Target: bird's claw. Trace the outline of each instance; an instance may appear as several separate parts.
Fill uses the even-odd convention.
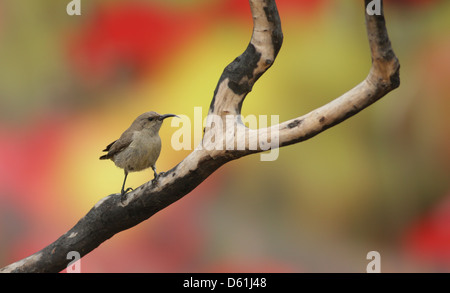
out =
[[[134,189],[130,187],[124,190],[122,188],[121,195],[123,196],[130,191],[131,191]]]
[[[155,185],[157,182],[160,176],[164,174],[166,172],[162,172],[158,173],[155,173],[154,178],[152,181],[152,185]]]
[[[126,197],[126,195],[128,192],[133,190],[134,189],[130,187],[126,189],[121,191],[121,201],[123,204],[123,201]]]

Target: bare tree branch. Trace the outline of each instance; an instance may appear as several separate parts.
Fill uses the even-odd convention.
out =
[[[250,43],[244,53],[227,66],[219,80],[210,106],[203,138],[199,146],[174,168],[163,174],[155,182],[149,181],[128,194],[123,203],[119,194],[113,194],[103,198],[71,229],[47,247],[24,259],[2,268],[0,272],[58,272],[64,269],[70,261],[66,258],[69,251],[78,251],[82,257],[117,233],[140,223],[184,196],[195,188],[218,168],[228,162],[249,154],[261,152],[268,149],[293,144],[310,138],[356,114],[399,86],[399,63],[391,47],[382,10],[380,15],[366,15],[366,24],[372,59],[372,67],[366,79],[342,96],[307,114],[268,128],[255,130],[247,128],[241,120],[241,109],[243,101],[257,80],[273,63],[281,47],[283,37],[275,0],[249,0],[254,23],[253,32]],[[269,145],[263,146],[258,143],[255,149],[249,143],[255,139],[267,141]],[[245,141],[242,148],[237,147],[239,141]],[[371,1],[365,0],[364,11]],[[276,138],[277,144],[272,143]],[[235,147],[226,149],[230,145]]]

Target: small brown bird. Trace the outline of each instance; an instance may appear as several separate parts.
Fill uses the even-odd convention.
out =
[[[164,119],[171,117],[178,117],[177,115],[171,114],[161,115],[153,111],[144,113],[137,117],[128,129],[123,132],[119,139],[109,144],[103,151],[108,153],[100,157],[100,160],[111,159],[116,165],[124,170],[125,176],[121,191],[122,196],[133,188],[128,188],[125,191],[125,183],[129,172],[141,171],[150,167],[153,169],[155,180],[158,176],[156,169],[155,164],[160,154],[161,148],[161,140],[159,134],[160,129]]]

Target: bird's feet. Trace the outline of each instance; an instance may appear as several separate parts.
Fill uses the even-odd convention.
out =
[[[123,196],[130,191],[131,191],[134,189],[130,187],[125,190],[122,189],[121,194]]]
[[[154,175],[154,179],[152,181],[152,185],[155,185],[157,182],[160,176],[164,174],[165,172],[156,173],[155,171]]]
[[[123,202],[126,197],[126,195],[128,192],[133,190],[134,189],[130,187],[126,189],[124,189],[126,190],[122,189],[121,194],[121,201],[123,204]]]

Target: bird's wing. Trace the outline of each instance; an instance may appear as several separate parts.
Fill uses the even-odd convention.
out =
[[[111,158],[118,153],[119,153],[124,149],[130,145],[133,139],[133,132],[131,132],[125,131],[119,139],[109,144],[103,151],[109,152],[107,154],[100,157],[100,159],[107,159]]]

